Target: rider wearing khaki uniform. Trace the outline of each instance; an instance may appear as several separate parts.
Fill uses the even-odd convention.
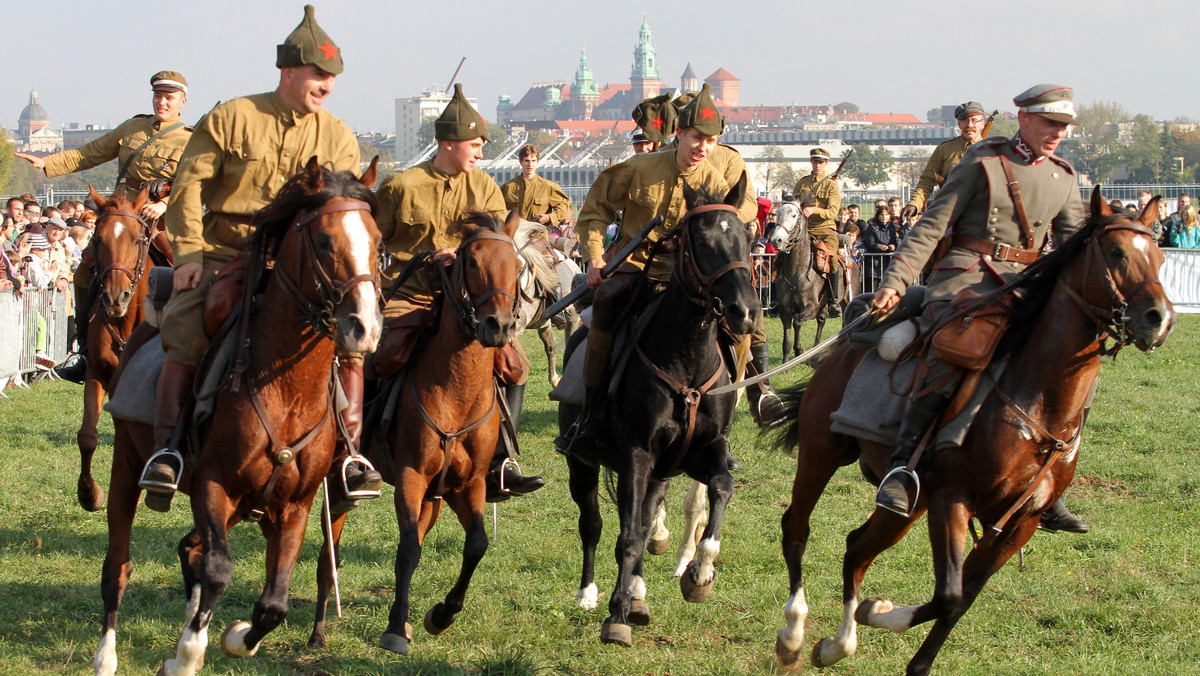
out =
[[[306,6],[304,20],[278,48],[276,66],[281,69],[279,87],[271,92],[238,98],[217,105],[200,121],[181,158],[166,224],[175,258],[174,292],[165,307],[159,330],[166,357],[158,382],[158,413],[155,428],[156,447],[162,449],[148,465],[142,481],[147,490],[168,494],[176,479],[168,462],[156,462],[166,448],[209,341],[203,329],[205,295],[216,274],[233,256],[245,252],[253,231],[252,216],[271,201],[280,187],[313,157],[334,170],[359,171],[360,157],[356,137],[344,123],[323,108],[324,98],[332,91],[334,78],[344,69],[340,51],[316,22],[312,6]],[[344,363],[340,371],[349,407],[341,412],[356,446],[361,420],[361,364]],[[350,477],[350,490],[368,498],[378,494],[379,475],[370,470]],[[345,455],[339,451],[335,464]]]
[[[179,113],[187,101],[188,84],[183,75],[173,71],[160,71],[150,78],[153,95],[153,114],[136,115],[101,137],[80,147],[66,150],[41,158],[23,153],[15,153],[51,178],[86,170],[116,159],[120,173],[118,188],[130,202],[135,200],[142,188],[154,182],[169,182],[174,178],[182,152],[192,133],[192,128],[183,124]],[[56,370],[60,378],[82,384],[86,371],[86,349],[87,326],[95,295],[91,287],[93,272],[91,247],[84,250],[83,262],[74,272],[75,315],[78,359],[69,365]],[[151,194],[140,215],[153,225],[166,209],[168,198],[162,195]]]
[[[811,174],[801,178],[793,189],[793,194],[808,222],[809,235],[824,245],[831,254],[830,271],[827,277],[833,302],[829,307],[829,317],[837,317],[841,315],[840,303],[835,299],[841,299],[840,284],[840,263],[836,254],[840,247],[836,219],[841,207],[841,191],[837,180],[825,174],[830,154],[822,148],[815,148],[810,151]]]
[[[507,210],[517,210],[521,218],[549,226],[557,226],[567,219],[570,214],[571,201],[561,187],[556,183],[537,175],[536,171],[540,156],[535,146],[526,144],[518,153],[522,168],[522,174],[503,184],[500,188]]]
[[[981,103],[970,101],[957,106],[954,113],[960,132],[959,136],[941,143],[934,150],[902,214],[906,218],[912,219],[922,210],[935,189],[944,183],[953,167],[957,165],[970,147],[982,139],[982,131],[985,125],[984,116],[985,112]]]
[[[392,291],[395,281],[418,252],[433,252],[432,265],[446,264],[463,241],[462,232],[456,221],[473,211],[482,211],[501,218],[506,212],[504,198],[491,176],[475,167],[488,140],[486,122],[465,98],[460,84],[456,84],[453,97],[435,124],[435,138],[439,147],[434,158],[389,177],[378,189],[379,209],[378,223],[387,251],[394,259],[384,272],[384,288],[389,291],[384,310],[385,327],[375,359],[396,362],[406,359],[387,352],[406,342],[388,340],[389,332],[418,330],[428,324],[437,298],[435,289],[425,269],[413,271],[398,288]],[[487,479],[487,501],[495,502],[536,490],[546,483],[541,477],[521,475],[508,461],[508,451],[502,439],[497,445]],[[502,385],[514,430],[518,425],[524,397],[525,383]]]
[[[1058,246],[1080,227],[1084,214],[1073,167],[1053,154],[1075,117],[1072,89],[1050,85],[1038,85],[1017,96],[1019,133],[1011,139],[994,138],[975,144],[951,172],[944,186],[935,194],[928,210],[902,242],[885,273],[874,301],[883,311],[894,307],[903,291],[914,282],[948,230],[953,229],[950,251],[935,262],[926,289],[923,328],[932,327],[947,310],[952,300],[967,288],[983,295],[999,288],[1036,259],[1051,234]],[[963,376],[930,353],[930,367],[916,392],[931,391],[909,402],[900,432],[900,444],[893,455],[893,470],[882,480],[875,504],[885,509],[906,515],[911,509],[904,482],[913,483],[911,475],[904,469],[928,427],[935,422],[958,387]],[[1088,526],[1065,510],[1060,501],[1048,514],[1059,529],[1085,531]],[[1025,233],[1005,170],[1006,164],[1017,184],[1030,234]]]

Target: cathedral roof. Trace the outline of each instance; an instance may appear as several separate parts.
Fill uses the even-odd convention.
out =
[[[20,122],[26,122],[49,121],[49,117],[46,111],[38,102],[38,97],[36,91],[31,91],[29,104],[23,110],[19,119]]]

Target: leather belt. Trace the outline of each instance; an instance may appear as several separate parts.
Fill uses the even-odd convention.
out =
[[[990,256],[992,260],[1016,262],[1027,265],[1036,261],[1040,252],[1034,249],[1025,249],[1005,243],[981,239],[966,235],[957,234],[952,237],[951,243],[953,247],[963,248]]]
[[[231,223],[239,225],[244,225],[253,227],[256,225],[253,221],[253,215],[236,214],[225,212],[217,212],[208,212]]]
[[[144,187],[148,185],[148,182],[130,178],[126,178],[124,181],[127,186],[131,189],[135,191],[140,191]]]

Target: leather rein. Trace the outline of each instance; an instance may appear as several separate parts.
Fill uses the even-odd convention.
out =
[[[785,202],[780,208],[790,205],[797,209],[797,219],[794,228],[788,231],[788,238],[782,248],[778,248],[776,252],[785,254],[790,253],[793,248],[800,242],[807,229],[799,227],[800,220],[803,216],[798,207],[794,202]],[[780,227],[777,222],[776,227]]]
[[[133,212],[121,210],[106,210],[97,217],[96,228],[102,220],[111,216],[120,216],[132,218],[140,225],[140,233],[137,238],[136,243],[138,251],[136,262],[132,270],[128,267],[120,263],[114,262],[95,275],[95,279],[99,281],[115,272],[123,273],[130,279],[131,289],[136,289],[145,272],[151,246],[151,226],[140,215]],[[118,346],[118,350],[123,350],[127,340],[120,336],[109,322],[103,322],[110,336]],[[92,313],[92,319],[95,315],[95,302],[92,307],[87,310]]]
[[[332,339],[336,328],[335,309],[354,285],[366,281],[373,282],[378,296],[379,285],[374,274],[361,274],[340,282],[332,279],[318,257],[311,232],[306,226],[325,214],[349,211],[371,211],[370,204],[360,200],[349,200],[299,212],[291,229],[303,232],[304,253],[309,260],[309,268],[315,279],[318,292],[322,299],[319,305],[304,296],[297,282],[291,278],[281,266],[276,266],[273,271],[300,309],[306,324],[311,326],[324,338]],[[258,388],[252,385],[247,388],[247,395],[270,440],[267,451],[273,463],[272,471],[253,508],[243,515],[247,521],[256,522],[260,520],[284,468],[295,460],[296,456],[316,438],[332,415],[337,388],[337,358],[331,364],[328,385],[327,405],[321,419],[293,445],[283,443],[258,396]],[[253,293],[257,280],[247,279],[244,287],[242,313],[239,323],[238,338],[239,352],[234,368],[234,382],[233,391],[237,391],[241,375],[247,369],[250,356],[248,334]],[[256,270],[262,268],[256,253],[252,253],[250,268]]]

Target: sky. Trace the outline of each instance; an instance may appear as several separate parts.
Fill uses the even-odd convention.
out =
[[[1002,3],[885,0],[663,1],[655,2],[555,0],[416,2],[391,0],[316,0],[316,19],[342,49],[346,66],[325,106],[359,132],[394,132],[394,102],[434,86],[445,87],[462,57],[467,57],[458,79],[488,119],[494,119],[498,95],[509,94],[516,101],[534,81],[572,80],[584,44],[597,84],[627,82],[643,16],[651,29],[664,84],[675,88],[688,61],[701,80],[722,66],[740,78],[742,105],[814,105],[851,101],[867,112],[909,112],[923,119],[928,109],[973,98],[990,110],[1015,111],[1011,98],[1033,84],[1045,82],[1074,87],[1077,102],[1111,101],[1157,119],[1200,118],[1200,85],[1193,61],[1200,38],[1200,3],[1195,0],[1012,0]],[[13,130],[33,89],[56,129],[64,123],[115,125],[136,113],[150,113],[149,76],[163,68],[183,72],[191,86],[184,121],[193,122],[220,100],[274,89],[278,82],[274,48],[301,21],[303,2],[280,0],[217,0],[154,3],[113,0],[103,2],[1,0],[7,68],[0,69],[0,86],[9,93],[0,109],[0,123]]]

